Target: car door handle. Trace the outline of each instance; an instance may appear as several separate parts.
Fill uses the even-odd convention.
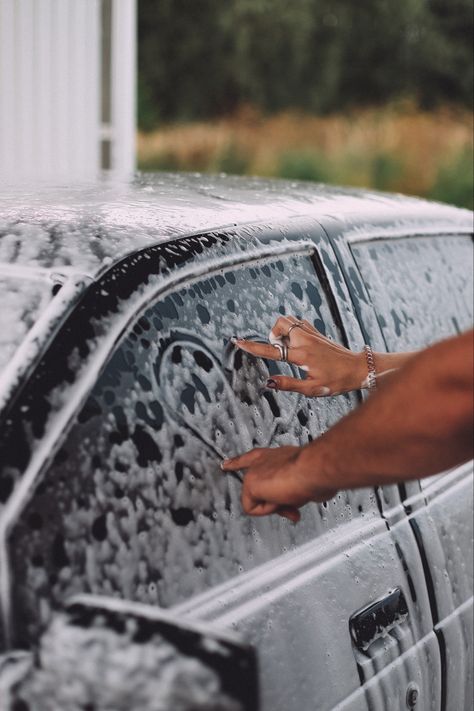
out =
[[[396,588],[385,596],[371,603],[352,615],[349,622],[350,632],[354,645],[365,653],[372,643],[385,635],[390,631],[407,620],[409,613],[405,597],[401,588]]]

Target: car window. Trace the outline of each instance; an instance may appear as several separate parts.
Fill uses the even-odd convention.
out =
[[[332,502],[305,506],[301,523],[295,526],[278,516],[254,519],[242,515],[240,503],[240,480],[219,470],[221,459],[250,448],[305,443],[320,434],[358,402],[356,395],[308,400],[297,394],[261,390],[268,376],[277,372],[298,374],[290,365],[260,361],[235,350],[228,341],[234,335],[266,339],[277,314],[289,313],[309,318],[321,331],[339,341],[343,339],[309,257],[299,256],[256,262],[185,284],[156,301],[134,319],[105,367],[63,445],[15,527],[10,540],[10,554],[15,575],[15,594],[20,628],[29,618],[41,617],[51,602],[81,590],[114,595],[167,607],[283,553],[357,517],[379,516],[372,490],[339,493]]]
[[[472,327],[473,313],[473,244],[471,236],[437,236],[377,241],[353,245],[352,250],[376,311],[388,350],[395,351],[418,349],[440,339],[454,335]],[[422,488],[428,487],[439,475],[419,480]]]
[[[473,244],[470,236],[434,236],[375,241],[353,245],[352,250],[362,276],[376,310],[388,351],[400,351],[420,348],[440,339],[450,336],[472,327],[473,309]]]

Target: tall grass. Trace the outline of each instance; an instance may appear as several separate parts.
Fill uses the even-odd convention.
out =
[[[425,113],[408,104],[376,109],[359,110],[351,113],[319,117],[290,111],[266,117],[251,107],[245,107],[233,117],[208,122],[168,125],[154,132],[138,135],[138,162],[141,170],[183,170],[280,177],[349,185],[415,194],[468,207],[473,205],[473,139],[471,114],[466,111],[447,108]]]

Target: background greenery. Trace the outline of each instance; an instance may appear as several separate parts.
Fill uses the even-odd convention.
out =
[[[270,175],[370,186],[417,193],[460,204],[472,205],[472,125],[471,120],[473,73],[472,40],[473,18],[472,0],[220,0],[139,0],[139,163],[145,169],[207,170]],[[420,164],[413,167],[413,150]],[[421,172],[417,181],[414,167]]]

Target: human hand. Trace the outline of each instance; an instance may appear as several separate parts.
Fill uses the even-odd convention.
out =
[[[247,514],[254,516],[262,516],[276,513],[289,519],[295,523],[301,519],[299,508],[310,501],[324,501],[331,498],[337,493],[337,489],[316,486],[314,481],[315,469],[310,465],[311,459],[305,461],[302,455],[304,448],[293,446],[284,446],[276,448],[257,448],[234,458],[222,461],[221,468],[225,471],[245,470],[241,495],[242,507]]]
[[[288,362],[297,366],[307,374],[305,380],[282,375],[274,376],[267,381],[266,388],[298,392],[307,396],[316,397],[334,395],[364,387],[367,376],[367,365],[364,353],[355,353],[324,336],[306,320],[299,320],[292,316],[283,316],[278,318],[269,335],[269,345],[243,339],[232,339],[235,346],[255,356],[281,361],[281,352],[275,343],[288,346]]]

